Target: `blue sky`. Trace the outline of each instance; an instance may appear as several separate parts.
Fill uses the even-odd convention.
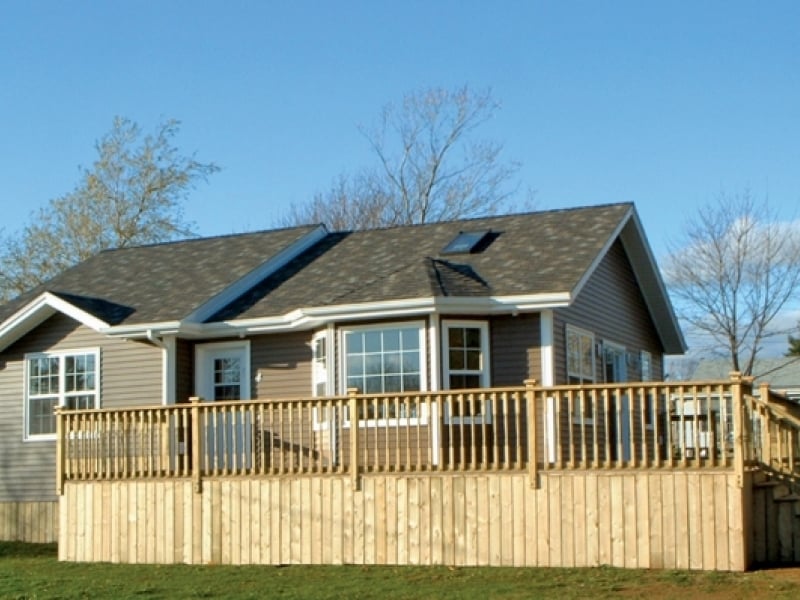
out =
[[[658,258],[697,205],[713,199],[722,189],[732,193],[748,187],[758,196],[767,196],[786,219],[795,218],[800,195],[800,2],[607,2],[379,1],[112,1],[0,1],[0,225],[8,234],[23,226],[32,210],[71,190],[79,178],[78,166],[92,164],[95,140],[110,128],[114,114],[129,117],[147,129],[168,116],[182,120],[179,148],[224,169],[192,193],[185,210],[201,235],[270,228],[291,203],[302,202],[328,187],[338,173],[358,169],[372,158],[356,125],[373,121],[384,103],[426,86],[491,88],[503,107],[481,133],[503,143],[506,159],[520,161],[519,189],[534,188],[537,209],[623,201],[635,201]]]

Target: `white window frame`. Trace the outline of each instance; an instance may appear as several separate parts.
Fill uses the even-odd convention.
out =
[[[590,383],[596,383],[596,373],[597,369],[596,365],[595,348],[595,336],[593,332],[571,325],[567,325],[565,332],[566,367],[568,383],[571,377],[577,377],[583,383],[585,379]],[[583,361],[579,360],[579,371],[570,370],[570,356],[569,347],[570,349],[569,339],[570,335],[576,335],[588,338],[591,354],[591,371],[590,376],[586,376],[582,371]]]
[[[100,408],[101,392],[101,376],[100,347],[72,349],[31,353],[26,353],[24,357],[23,429],[23,441],[50,441],[56,439],[56,432],[45,434],[30,434],[30,401],[36,397],[57,397],[56,406],[63,407],[67,405],[67,399],[74,396],[94,396],[93,409]],[[65,362],[67,358],[89,354],[94,357],[95,371],[95,385],[93,391],[66,392],[66,383]],[[58,389],[56,393],[42,394],[32,397],[30,393],[30,372],[29,361],[41,358],[55,358],[59,359],[58,380]]]
[[[420,369],[420,392],[427,391],[427,324],[423,321],[401,321],[397,322],[387,322],[341,327],[338,331],[340,390],[342,394],[347,394],[347,334],[353,332],[373,331],[402,328],[417,328],[419,337]],[[411,426],[428,424],[427,406],[421,404],[419,414],[415,417],[401,417],[370,419],[358,419],[358,428]],[[343,428],[350,428],[352,421],[348,413],[343,422]]]
[[[317,332],[312,336],[310,345],[311,349],[312,391],[312,397],[317,398],[330,395],[334,387],[334,371],[331,367],[334,363],[334,349],[331,341],[336,338],[332,333],[332,329],[328,328]],[[320,409],[315,405],[312,409],[312,430],[317,431],[328,430],[334,418],[320,418]],[[319,342],[324,344],[324,364],[320,365],[317,351]],[[318,394],[318,386],[324,382],[324,394]],[[322,408],[323,413],[327,412],[327,408]]]
[[[441,348],[443,375],[443,389],[450,390],[450,377],[451,373],[479,374],[480,378],[479,388],[487,388],[491,386],[490,377],[490,358],[489,329],[488,322],[476,320],[442,320],[441,333]],[[481,363],[479,371],[466,369],[460,370],[454,370],[450,368],[449,351],[449,332],[450,328],[475,328],[480,330],[480,339]],[[485,400],[482,414],[468,417],[455,417],[450,415],[449,403],[444,404],[444,419],[446,424],[463,424],[461,425],[491,423],[491,400]]]
[[[571,385],[575,385],[570,380],[573,376],[580,380],[581,384],[588,383],[589,385],[596,383],[596,374],[597,368],[595,352],[595,337],[594,333],[588,330],[568,324],[565,329],[565,344],[567,381]],[[571,370],[570,357],[570,335],[580,336],[588,343],[591,357],[591,369],[590,376],[583,372],[583,362],[582,358],[584,349],[582,343],[579,347],[578,371]],[[584,405],[586,400],[582,393],[580,397],[580,413],[574,413],[572,420],[573,424],[592,426],[594,425],[594,413],[596,409],[593,399],[591,407],[591,416],[586,416],[588,408]]]

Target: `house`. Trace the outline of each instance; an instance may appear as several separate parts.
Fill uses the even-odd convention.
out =
[[[743,468],[754,455],[736,432],[747,388],[738,380],[700,386],[663,383],[663,356],[684,352],[684,341],[633,204],[613,204],[356,232],[329,232],[320,225],[104,251],[0,308],[0,457],[0,535],[27,539],[58,538],[62,559],[133,562],[320,562],[585,565],[742,569],[751,561],[746,494],[754,476]]]

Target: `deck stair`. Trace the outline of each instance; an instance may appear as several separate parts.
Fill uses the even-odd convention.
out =
[[[752,517],[751,534],[752,554],[755,565],[783,565],[800,563],[800,473],[798,469],[800,462],[798,442],[800,438],[800,408],[779,395],[770,393],[762,396],[760,413],[764,436],[761,442],[762,456],[752,466]]]

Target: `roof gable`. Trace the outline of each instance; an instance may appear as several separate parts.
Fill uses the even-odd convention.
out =
[[[24,306],[0,324],[0,351],[4,350],[15,341],[34,329],[56,313],[63,313],[78,322],[96,331],[102,331],[108,328],[109,324],[78,306],[57,295],[45,292]]]
[[[150,245],[101,252],[0,308],[0,330],[8,340],[25,333],[55,312],[60,311],[97,330],[126,329],[143,330],[153,325],[179,327],[182,322],[201,319],[287,263],[294,257],[324,237],[326,233],[323,226],[306,226],[295,228]]]

